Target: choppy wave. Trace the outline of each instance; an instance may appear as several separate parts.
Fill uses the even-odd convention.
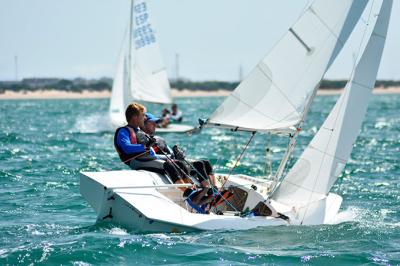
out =
[[[360,135],[355,144],[351,158],[333,191],[343,197],[343,208],[332,225],[312,226],[284,226],[232,232],[202,232],[186,234],[135,234],[115,225],[96,222],[96,214],[79,194],[79,172],[115,169],[124,169],[124,165],[119,162],[113,147],[113,133],[106,118],[108,102],[103,100],[3,101],[0,138],[0,176],[2,183],[0,190],[0,265],[55,264],[92,265],[171,264],[206,265],[291,264],[371,264],[394,265],[400,263],[400,167],[399,115],[400,96],[374,96]],[[210,159],[219,171],[228,171],[249,138],[249,133],[210,129],[189,137],[185,135],[175,134],[164,135],[169,143],[178,144],[186,149],[189,157]],[[249,147],[236,172],[252,175],[264,175],[266,147],[272,148],[273,168],[284,152],[287,139],[258,135]],[[318,97],[310,113],[295,153],[297,157],[321,124],[329,109],[334,103],[337,97]],[[185,111],[185,123],[196,124],[197,119],[207,117],[223,99],[219,98],[178,99],[178,103]]]

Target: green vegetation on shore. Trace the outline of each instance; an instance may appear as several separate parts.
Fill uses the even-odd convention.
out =
[[[20,92],[26,91],[49,90],[56,90],[74,92],[81,92],[85,90],[92,91],[102,91],[106,90],[110,91],[112,87],[112,78],[90,79],[85,79],[81,78],[71,79],[45,78],[28,78],[21,81],[0,81],[0,93],[4,93],[6,90]],[[180,90],[186,89],[189,90],[215,91],[216,90],[232,90],[238,86],[239,82],[213,81],[193,81],[181,79],[183,80],[171,81],[171,87]],[[344,87],[347,81],[345,80],[322,80],[320,87],[322,89],[340,89]],[[376,87],[381,87],[385,88],[390,87],[400,86],[400,81],[386,80],[378,80],[376,83]]]

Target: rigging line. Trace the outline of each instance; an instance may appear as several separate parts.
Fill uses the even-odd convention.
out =
[[[317,91],[317,89],[320,85],[321,80],[313,90],[309,100],[304,108],[303,113],[301,119],[297,125],[296,130],[294,133],[289,135],[289,142],[284,156],[279,166],[278,167],[276,174],[276,179],[280,181],[279,182],[275,184],[273,189],[269,195],[273,195],[278,188],[279,188],[282,183],[283,175],[286,169],[287,169],[287,165],[288,161],[292,158],[293,154],[293,151],[295,147],[297,142],[297,138],[302,128],[302,124],[303,124],[308,113],[310,109],[311,104],[316,95]]]
[[[288,165],[287,165],[289,160],[291,159],[293,155],[293,151],[297,143],[297,138],[302,128],[302,124],[304,123],[306,116],[307,116],[314,98],[315,98],[317,92],[317,88],[319,88],[321,80],[313,90],[309,100],[304,108],[302,116],[300,121],[297,126],[296,132],[292,135],[291,135],[285,157],[282,159],[286,161],[281,161],[281,163],[285,163],[284,164],[280,173],[278,172],[279,168],[278,167],[277,175],[277,179],[281,182],[277,184],[275,189],[274,191],[279,187],[282,182],[283,175],[287,169]],[[278,175],[280,174],[280,178]]]
[[[239,212],[236,207],[231,204],[228,200],[228,199],[224,197],[217,187],[216,187],[198,171],[197,170],[192,164],[185,159],[182,160],[186,162],[186,163],[190,165],[190,167],[196,171],[196,173],[200,175],[203,179],[205,181],[211,186],[213,193],[215,193],[221,197],[226,203],[228,205],[232,208],[237,212]],[[168,157],[166,153],[160,149],[159,149],[167,158],[168,161],[169,159],[171,163],[179,169],[187,177],[191,180],[192,180],[190,176],[185,173],[172,159]],[[182,178],[181,180],[183,181]]]
[[[221,187],[223,187],[226,183],[236,167],[239,162],[244,154],[244,153],[248,147],[250,143],[253,139],[256,133],[256,131],[253,131],[250,138],[243,149],[240,155],[237,159],[233,167],[231,168],[229,173],[227,177]]]
[[[126,164],[128,162],[146,154],[150,152],[148,149],[147,151],[145,151],[128,159],[124,161],[116,162],[113,161],[114,164],[119,166],[122,164],[120,163]],[[112,169],[107,170],[106,168],[106,171],[113,171],[113,169]]]
[[[267,177],[267,171],[268,169],[270,179],[272,176],[272,171],[273,173],[272,166],[272,155],[273,157],[272,150],[272,134],[269,133],[269,136],[268,145],[266,149],[266,159],[264,171],[264,172]]]
[[[291,135],[289,138],[289,139],[285,153],[278,167],[274,178],[276,181],[270,193],[272,196],[279,187],[282,182],[282,177],[287,165],[287,160],[288,162],[291,153],[294,148],[295,143],[295,136],[297,135],[297,131],[295,134],[296,135]]]
[[[362,54],[361,51],[362,45],[364,41],[368,26],[371,19],[372,10],[374,5],[375,0],[373,0],[370,9],[368,16],[368,19],[364,29],[363,33],[357,52],[357,56],[353,63],[353,67],[350,76],[350,80],[351,80],[353,76],[359,60],[360,55]],[[306,208],[306,209],[303,216],[301,220],[301,224],[303,223],[304,219],[305,218],[309,208],[310,202],[314,193],[315,193],[315,188],[319,178],[315,178],[312,191],[307,201]],[[323,157],[319,166],[318,172],[316,176],[317,177],[318,177],[322,169],[322,165],[327,155],[326,152],[330,143],[332,139],[333,131],[329,134],[329,138],[324,150]],[[340,112],[338,112],[334,120],[333,127],[334,129],[336,125],[339,118]],[[340,111],[345,101],[344,100],[340,103],[339,109]],[[348,94],[349,90],[347,90],[343,93]],[[343,98],[345,98],[345,95],[343,95]]]
[[[217,188],[205,177],[194,167],[192,163],[191,163],[185,159],[181,159],[185,162],[200,176],[203,180],[204,181],[208,183],[208,185],[210,185],[213,190],[213,191],[217,191],[219,193]],[[184,175],[190,179],[190,175],[186,174],[183,169],[182,169],[170,158],[168,156],[161,148],[156,145],[159,149],[161,153],[165,156],[166,156],[167,160],[168,160],[181,171]]]
[[[179,170],[184,176],[188,178],[193,182],[192,178],[181,168],[170,158],[169,157],[163,150],[159,148],[159,149],[164,156],[165,156],[167,161],[169,161],[176,170],[179,169]],[[178,177],[179,179],[184,182],[183,178],[179,176]]]
[[[216,173],[218,171],[216,170],[220,168],[220,163],[219,165],[222,156],[217,156],[217,160],[214,165],[217,166],[214,168],[215,170]]]
[[[293,151],[295,147],[298,143],[298,140],[296,136],[295,138],[297,139],[295,139],[293,144],[292,145],[292,151],[289,155],[286,163],[282,171],[282,176],[280,177],[284,177],[288,172],[289,162],[291,162],[293,158]]]
[[[211,183],[209,179],[207,178],[196,169],[193,164],[184,158],[182,160],[188,164],[203,180],[204,181],[210,185],[210,186],[213,190],[214,191],[218,191],[218,189],[212,184]],[[188,148],[191,148],[192,144],[192,142],[189,142]]]
[[[130,158],[122,162],[123,163],[127,164],[125,163],[129,162],[130,162],[130,161],[135,159],[150,152],[150,150],[149,150],[147,151],[146,151]]]

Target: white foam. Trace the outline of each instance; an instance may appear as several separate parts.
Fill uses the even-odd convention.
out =
[[[121,228],[116,227],[114,228],[113,228],[108,232],[112,235],[129,235],[125,229],[121,229]]]
[[[91,264],[86,262],[80,261],[76,261],[72,263],[74,264],[72,265],[81,266],[89,266],[93,264]]]
[[[347,222],[356,221],[356,219],[358,216],[359,210],[353,207],[349,207],[349,208],[345,210],[338,213],[335,217],[331,223],[332,224],[337,224]]]
[[[98,133],[108,131],[113,131],[114,129],[109,119],[107,114],[103,113],[105,114],[94,114],[87,116],[81,116],[77,117],[75,124],[72,129],[73,134],[74,133]]]

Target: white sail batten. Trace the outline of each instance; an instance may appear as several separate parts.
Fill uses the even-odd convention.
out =
[[[380,62],[385,42],[392,4],[392,0],[384,0],[376,23],[369,40],[359,61],[355,68],[351,78],[347,84],[344,91],[325,121],[319,130],[303,153],[284,179],[282,183],[273,196],[274,199],[289,206],[300,207],[310,206],[314,203],[326,197],[335,182],[341,173],[351,153],[353,145],[359,133],[375,83]],[[312,211],[308,214],[303,214],[305,219],[310,216]]]
[[[367,0],[316,0],[304,13],[269,53],[253,70],[249,75],[231,94],[210,117],[206,123],[210,126],[220,126],[252,131],[284,132],[289,131],[300,122],[308,102],[316,89],[323,76],[340,51],[359,19],[367,3]]]
[[[172,101],[170,86],[165,66],[162,59],[159,46],[157,40],[156,33],[154,30],[149,11],[147,1],[143,0],[135,0],[133,7],[133,26],[132,47],[131,86],[130,84],[132,96],[135,100],[158,103],[171,103]]]

